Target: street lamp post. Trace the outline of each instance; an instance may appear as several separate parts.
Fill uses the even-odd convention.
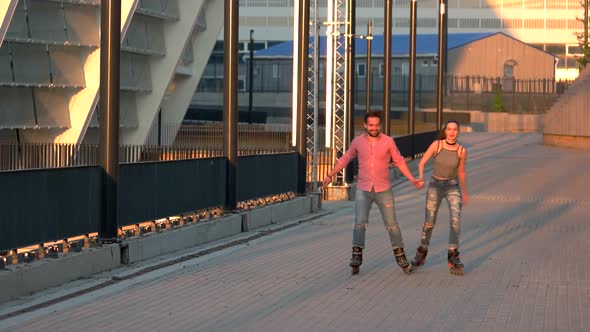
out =
[[[366,69],[366,82],[365,86],[366,94],[366,113],[370,112],[371,102],[371,67],[372,45],[372,38],[373,40],[372,31],[372,23],[370,20],[367,24],[367,34],[364,38],[367,40]]]
[[[254,52],[254,30],[250,30],[249,53],[250,57],[249,58],[249,90],[248,119],[248,123],[251,124],[252,122],[253,100],[253,78],[254,70],[253,72]]]
[[[415,123],[415,93],[416,83],[415,79],[416,69],[416,30],[417,2],[416,0],[412,0],[411,4],[410,23],[410,43],[409,47],[410,51],[410,62],[409,91],[408,116],[408,133],[411,138],[411,152],[412,160],[414,157],[414,145]]]
[[[383,95],[383,111],[384,133],[389,136],[391,134],[390,125],[390,112],[391,90],[391,46],[392,24],[392,5],[393,1],[387,0],[384,3],[384,22],[385,20],[384,29],[384,72]]]
[[[100,98],[99,102],[100,122],[100,131],[99,140],[102,187],[101,194],[101,212],[99,232],[98,237],[104,242],[117,242],[118,230],[118,201],[119,179],[119,116],[120,70],[120,38],[121,0],[101,1],[101,28],[100,83]]]
[[[439,38],[438,42],[437,87],[437,129],[441,131],[442,125],[443,98],[444,80],[445,73],[446,53],[445,49],[446,41],[446,14],[447,16],[446,0],[439,0],[439,19],[438,32]]]

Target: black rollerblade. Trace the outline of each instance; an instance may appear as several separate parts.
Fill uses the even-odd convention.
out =
[[[450,269],[450,273],[456,275],[464,275],[463,267],[464,267],[463,263],[460,261],[459,256],[459,252],[455,249],[450,249],[448,252],[448,265]]]
[[[403,248],[398,248],[393,250],[395,258],[397,263],[402,269],[404,273],[408,274],[411,272],[409,268],[410,264],[407,259]]]
[[[414,258],[411,262],[412,267],[409,270],[414,271],[418,269],[418,267],[424,265],[426,257],[428,252],[428,248],[421,245],[417,249],[416,254]]]
[[[352,257],[350,262],[349,264],[352,268],[352,274],[358,274],[359,272],[360,266],[362,263],[362,248],[358,247],[353,247]]]

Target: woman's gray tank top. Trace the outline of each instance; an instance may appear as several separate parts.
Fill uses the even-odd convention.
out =
[[[457,177],[459,161],[458,152],[456,151],[447,150],[443,148],[434,158],[433,175],[438,178],[447,179],[452,179]]]

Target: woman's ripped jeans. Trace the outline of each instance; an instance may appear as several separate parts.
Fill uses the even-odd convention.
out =
[[[438,210],[441,204],[442,198],[446,199],[448,203],[450,218],[449,248],[458,248],[459,244],[460,226],[460,219],[462,208],[462,195],[457,178],[445,180],[441,180],[431,177],[426,199],[425,220],[421,237],[421,246],[428,247],[434,226],[435,226]]]

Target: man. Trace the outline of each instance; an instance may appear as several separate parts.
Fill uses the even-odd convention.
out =
[[[390,176],[390,160],[392,160],[402,173],[419,190],[423,185],[423,181],[413,177],[404,159],[401,155],[392,137],[385,135],[381,133],[381,116],[379,112],[370,112],[364,116],[364,126],[366,133],[353,139],[349,148],[323,180],[323,187],[327,186],[335,175],[347,165],[354,157],[358,158],[358,179],[355,200],[355,221],[353,235],[353,250],[350,264],[353,274],[358,273],[362,260],[362,251],[365,246],[365,234],[368,223],[369,212],[373,201],[379,206],[384,224],[387,228],[396,261],[405,273],[410,273],[409,264],[404,252],[401,232],[395,216],[394,201]]]

